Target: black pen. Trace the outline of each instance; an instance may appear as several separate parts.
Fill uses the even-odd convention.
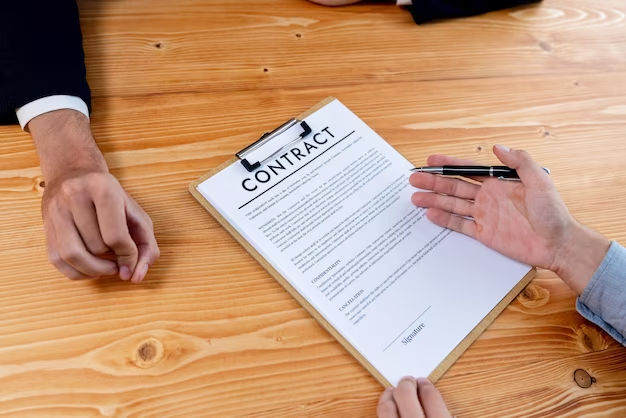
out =
[[[455,166],[447,165],[445,166],[435,166],[414,168],[410,171],[418,172],[422,172],[447,176],[456,176],[473,177],[482,176],[495,177],[501,179],[520,179],[515,169],[504,166]],[[550,174],[550,170],[546,168],[542,168],[546,173]]]

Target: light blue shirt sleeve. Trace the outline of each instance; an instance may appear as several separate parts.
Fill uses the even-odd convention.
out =
[[[581,315],[603,329],[621,344],[626,345],[626,249],[616,242],[612,242],[604,259],[587,286],[577,300],[576,308]]]

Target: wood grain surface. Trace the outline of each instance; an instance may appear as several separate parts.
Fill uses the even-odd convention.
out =
[[[264,132],[330,95],[338,98],[416,165],[433,153],[446,153],[486,163],[496,162],[490,150],[495,142],[526,149],[552,172],[555,183],[576,219],[625,245],[626,239],[626,4],[621,0],[545,0],[541,5],[496,12],[480,17],[416,26],[407,12],[385,1],[340,8],[325,8],[300,0],[80,0],[89,81],[94,93],[92,127],[112,172],[153,218],[162,256],[141,286],[115,281],[69,282],[47,262],[40,210],[42,176],[31,139],[17,127],[0,127],[0,388],[0,417],[76,417],[373,416],[381,387],[191,196],[186,187]],[[537,277],[437,383],[453,414],[462,417],[626,417],[626,349],[576,313],[574,294],[551,272],[539,271]],[[572,375],[581,368],[596,379],[588,389],[577,386]]]

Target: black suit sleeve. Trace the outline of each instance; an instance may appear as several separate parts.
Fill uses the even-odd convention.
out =
[[[412,6],[408,6],[416,23],[419,24],[430,22],[435,20],[473,16],[483,14],[488,12],[527,4],[540,2],[542,0],[414,0]]]
[[[9,124],[18,122],[14,110],[36,99],[54,95],[68,95],[80,97],[91,108],[91,94],[87,83],[78,7],[74,0],[0,0],[0,123]]]

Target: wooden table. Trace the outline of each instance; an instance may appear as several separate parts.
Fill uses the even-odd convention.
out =
[[[553,178],[573,214],[582,222],[626,244],[626,4],[621,0],[546,0],[541,6],[493,13],[482,17],[416,27],[407,12],[390,4],[373,3],[334,9],[317,6],[302,0],[164,0],[80,1],[89,79],[94,94],[93,131],[112,171],[153,218],[162,256],[141,286],[115,281],[69,282],[47,262],[40,210],[42,176],[30,137],[15,127],[0,128],[0,415],[10,417],[188,417],[245,415],[256,416],[373,416],[381,387],[206,213],[187,191],[188,184],[235,153],[264,130],[272,128],[331,94],[339,98],[410,160],[421,164],[430,153],[445,153],[493,164],[492,145],[498,143],[526,149],[553,172]],[[626,349],[575,312],[575,296],[553,273],[543,271],[438,383],[451,411],[461,417],[537,417],[626,416]],[[587,389],[577,386],[572,376],[580,368],[597,380]]]

